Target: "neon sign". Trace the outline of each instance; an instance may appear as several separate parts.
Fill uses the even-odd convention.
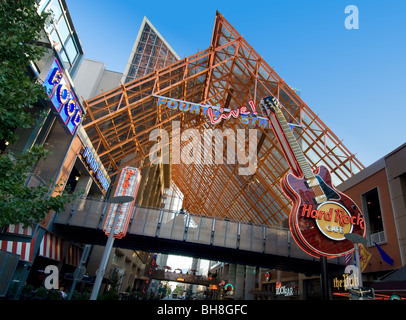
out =
[[[358,268],[356,266],[352,265],[348,265],[345,269],[343,276],[343,280],[337,277],[333,279],[333,286],[339,290],[342,288],[345,290],[353,289],[357,289],[359,286]]]
[[[118,214],[119,216],[116,226],[116,230],[113,230],[115,238],[120,239],[126,235],[132,211],[134,205],[134,201],[129,202],[121,204],[111,204],[103,229],[103,230],[107,236],[110,234],[113,224],[115,215]],[[140,172],[137,168],[125,167],[121,172],[119,180],[114,196],[133,196],[135,200],[141,178]]]
[[[234,294],[234,288],[232,284],[231,283],[227,283],[229,284],[226,284],[224,288],[225,292],[226,295],[230,296]]]
[[[252,110],[251,113],[246,106],[242,106],[234,110],[226,108],[222,108],[217,106],[199,104],[157,95],[151,95],[154,97],[158,98],[157,106],[165,106],[170,109],[193,113],[199,115],[208,116],[211,123],[213,124],[217,124],[224,119],[226,120],[232,118],[236,119],[238,118],[242,124],[257,126],[267,129],[271,129],[272,128],[269,118],[257,116],[257,111],[253,100],[249,100],[249,104]],[[297,127],[300,125],[289,123],[289,127]]]
[[[151,275],[156,266],[156,262],[157,254],[154,254],[153,258],[151,262],[147,273],[147,277],[149,277],[145,280],[142,291],[144,294],[148,289],[151,278]]]
[[[82,111],[70,87],[68,82],[64,76],[62,69],[56,59],[55,59],[43,84],[46,89],[47,94],[51,101],[56,111],[59,115],[62,121],[66,126],[72,135],[81,122],[82,118]]]
[[[102,170],[99,166],[94,156],[89,148],[90,147],[85,147],[85,148],[82,153],[82,156],[85,162],[88,166],[90,170],[92,170],[96,178],[105,191],[107,192],[107,191],[109,187],[109,183],[104,175]]]
[[[355,215],[352,216],[344,206],[337,202],[329,201],[325,201],[314,210],[312,204],[304,204],[301,216],[315,219],[318,228],[328,238],[339,241],[345,239],[344,234],[353,232],[353,226],[358,226],[364,231],[364,220],[359,212]]]
[[[276,295],[282,295],[286,297],[289,296],[293,296],[294,294],[294,289],[293,287],[289,287],[283,286],[282,285],[280,282],[276,282],[276,286],[275,287],[276,291]]]
[[[228,115],[224,114],[225,109],[221,107],[221,108],[218,109],[217,116],[219,118],[215,119],[214,116],[213,107],[211,106],[207,108],[207,112],[209,116],[210,122],[213,124],[217,124],[223,119],[230,119],[231,116],[236,119],[240,116],[238,115],[245,116],[251,114],[251,111],[248,111],[246,106],[242,106],[238,108],[235,110],[229,110],[229,111]],[[252,108],[254,117],[257,117],[257,114],[256,107],[253,100],[249,100],[249,104]]]

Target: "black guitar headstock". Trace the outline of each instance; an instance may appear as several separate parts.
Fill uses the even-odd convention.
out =
[[[277,98],[272,96],[269,96],[264,98],[260,101],[260,105],[266,110],[268,110],[274,112],[278,109],[281,109],[281,106]]]

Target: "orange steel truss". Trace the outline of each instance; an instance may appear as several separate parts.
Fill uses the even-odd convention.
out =
[[[134,165],[142,168],[150,163],[149,155],[156,142],[150,141],[149,134],[154,129],[161,128],[171,133],[173,121],[180,121],[181,131],[193,128],[202,132],[206,129],[257,129],[257,169],[253,175],[238,175],[238,164],[219,164],[211,165],[194,163],[188,164],[171,164],[171,177],[184,196],[183,207],[190,212],[199,214],[272,225],[285,220],[290,212],[290,202],[280,189],[279,180],[290,169],[271,129],[251,124],[244,124],[238,119],[224,120],[214,127],[205,115],[172,110],[165,106],[158,106],[156,95],[202,104],[207,104],[232,108],[246,105],[251,98],[257,106],[263,97],[271,95],[277,96],[283,105],[287,121],[301,126],[293,129],[311,166],[315,168],[322,163],[330,169],[335,184],[344,181],[364,167],[336,136],[266,62],[254,50],[221,14],[217,12],[210,47],[173,64],[111,90],[84,102],[87,112],[83,125],[101,160],[111,176],[116,175],[123,166]],[[188,142],[183,140],[181,148]]]

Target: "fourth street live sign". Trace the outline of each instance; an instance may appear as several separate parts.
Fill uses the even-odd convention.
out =
[[[134,204],[134,200],[130,202],[121,204],[112,203],[110,207],[103,230],[107,236],[110,234],[114,219],[115,214],[119,214],[119,219],[118,219],[116,228],[114,232],[114,237],[118,239],[124,237],[127,231],[129,222]],[[119,180],[114,196],[131,196],[135,198],[140,184],[141,176],[139,169],[130,167],[125,167],[121,172]]]

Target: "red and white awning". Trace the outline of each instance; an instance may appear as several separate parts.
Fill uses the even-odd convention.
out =
[[[33,260],[33,252],[31,242],[4,241],[0,240],[0,250],[9,252],[20,255],[20,259],[25,261],[32,262]],[[24,235],[29,236],[33,236],[33,228],[29,227],[25,228],[24,229],[22,224],[18,224],[14,225],[9,225],[5,233]]]
[[[0,250],[9,252],[20,255],[20,259],[28,262],[32,262],[33,260],[33,252],[32,247],[30,242],[23,242],[5,241],[1,241],[0,239]]]
[[[83,251],[80,247],[65,241],[61,238],[49,232],[45,232],[45,233],[40,244],[38,255],[47,258],[57,261],[63,262],[65,257],[65,263],[75,266],[79,266],[80,259]],[[0,241],[0,250],[9,252],[20,255],[21,260],[29,262],[33,262],[33,244],[36,238],[35,236],[31,242]],[[64,253],[64,246],[68,244],[68,249]],[[24,231],[15,229],[17,231]]]

